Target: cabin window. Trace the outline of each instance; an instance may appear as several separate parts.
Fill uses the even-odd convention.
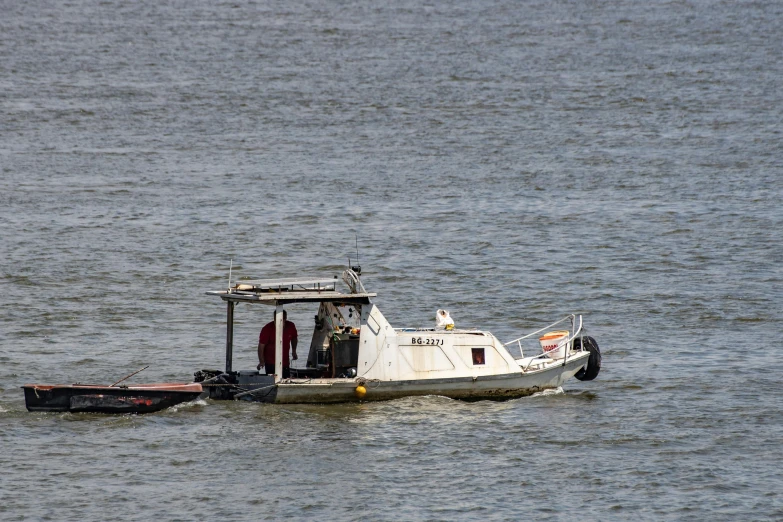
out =
[[[484,348],[472,348],[472,357],[473,365],[485,365],[485,353]]]

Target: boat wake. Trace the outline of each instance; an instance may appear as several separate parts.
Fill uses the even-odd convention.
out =
[[[183,409],[189,409],[194,407],[198,407],[207,406],[206,399],[199,398],[192,401],[175,405],[168,408],[168,411],[173,412],[177,412]]]
[[[537,392],[532,395],[531,394],[531,398],[546,396],[561,395],[565,393],[562,387],[559,387],[555,389],[547,389],[540,392]]]

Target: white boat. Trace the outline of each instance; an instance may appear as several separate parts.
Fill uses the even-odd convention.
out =
[[[466,400],[505,399],[529,395],[542,390],[558,388],[573,376],[582,380],[593,380],[600,370],[601,356],[596,340],[585,335],[581,315],[570,315],[528,334],[504,343],[487,331],[476,329],[460,329],[446,320],[431,328],[393,328],[372,301],[376,294],[367,292],[359,278],[360,268],[355,267],[342,272],[346,290],[338,290],[338,277],[239,281],[226,290],[207,292],[227,302],[226,371],[208,370],[196,371],[196,380],[209,390],[211,398],[281,403],[324,403],[385,400],[418,395],[437,395]],[[264,304],[275,307],[276,345],[275,374],[265,375],[254,369],[236,371],[232,369],[235,306],[239,303]],[[291,368],[290,376],[283,379],[283,307],[303,304],[317,307],[306,368]],[[523,343],[535,342],[538,347],[534,355],[524,356]],[[508,349],[513,345],[522,355],[515,358]]]

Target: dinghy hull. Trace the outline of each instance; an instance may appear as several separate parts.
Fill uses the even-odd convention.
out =
[[[25,397],[26,408],[32,412],[83,412],[119,414],[130,413],[140,414],[158,411],[185,402],[193,401],[202,394],[202,386],[197,383],[159,383],[157,384],[145,384],[123,387],[113,387],[105,385],[49,385],[31,384],[23,386]]]

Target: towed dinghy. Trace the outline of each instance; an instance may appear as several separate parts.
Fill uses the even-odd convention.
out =
[[[175,405],[197,399],[204,389],[197,383],[158,383],[121,386],[82,384],[55,385],[29,384],[23,386],[25,397],[26,408],[32,412],[82,412],[123,414],[128,413],[138,414],[156,412]]]

